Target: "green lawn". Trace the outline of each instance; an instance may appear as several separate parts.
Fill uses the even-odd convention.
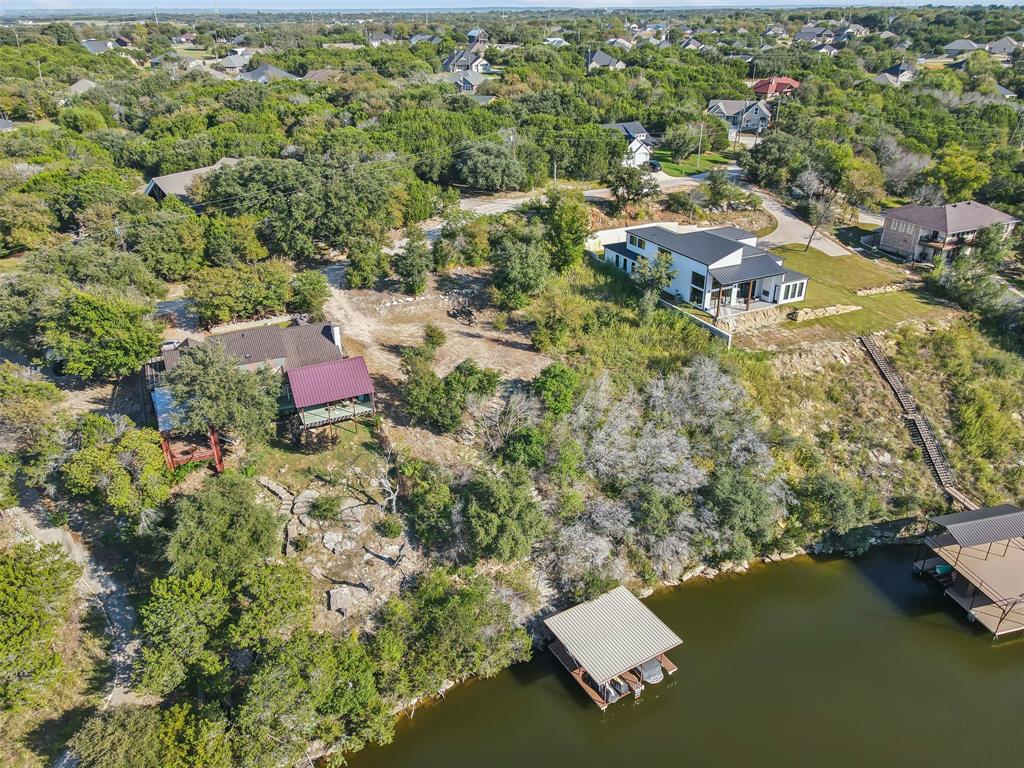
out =
[[[319,451],[305,451],[288,442],[274,439],[267,446],[256,449],[255,455],[248,457],[247,464],[254,477],[265,476],[283,485],[296,494],[307,488],[314,479],[340,479],[354,465],[368,473],[378,461],[377,456],[378,447],[366,423],[350,421],[341,423],[335,426],[338,442],[333,446]]]
[[[0,274],[11,273],[19,270],[24,257],[18,256],[12,256],[14,257],[0,258]]]
[[[891,327],[901,321],[912,319],[924,320],[940,316],[951,310],[936,302],[926,291],[918,289],[863,296],[856,295],[854,291],[865,288],[876,287],[902,281],[905,275],[894,264],[882,259],[872,260],[856,254],[835,257],[829,256],[814,248],[804,251],[803,245],[794,244],[772,249],[785,259],[785,266],[811,276],[805,300],[789,306],[796,308],[813,308],[837,305],[858,305],[863,309],[844,314],[801,322],[799,326],[819,325],[854,334],[868,333]]]
[[[687,176],[708,171],[712,168],[730,164],[735,160],[735,153],[728,150],[722,153],[712,152],[706,152],[701,155],[700,168],[697,167],[697,157],[694,155],[679,163],[673,162],[667,149],[656,149],[653,158],[662,165],[662,171],[671,176]]]

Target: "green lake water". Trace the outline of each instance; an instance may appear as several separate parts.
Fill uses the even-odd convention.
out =
[[[449,693],[445,702],[422,710],[400,725],[393,744],[350,756],[352,768],[427,766],[507,768],[582,766],[791,766],[1022,766],[1020,740],[1024,730],[1024,638],[992,642],[989,635],[967,623],[963,613],[931,583],[910,575],[913,547],[888,547],[854,560],[803,558],[759,568],[747,574],[694,583],[654,596],[645,603],[685,640],[670,656],[680,670],[660,685],[648,686],[638,701],[622,700],[601,714],[546,651],[492,679],[469,684]]]

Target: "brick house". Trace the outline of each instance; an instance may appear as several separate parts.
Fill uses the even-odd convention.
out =
[[[1008,237],[1018,220],[1007,214],[978,202],[968,201],[940,206],[904,205],[883,213],[884,222],[878,240],[878,247],[882,250],[915,262],[934,263],[938,260],[955,258],[959,253],[970,253],[972,243],[979,230],[992,226],[1001,226]]]

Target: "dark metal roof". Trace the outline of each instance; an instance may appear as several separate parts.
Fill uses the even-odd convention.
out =
[[[809,281],[810,277],[804,274],[794,270],[786,269],[783,274],[783,282],[786,283],[798,282],[804,280]]]
[[[710,270],[711,274],[720,285],[727,285],[785,274],[785,270],[779,265],[775,257],[765,253],[743,259],[739,265],[719,268]]]
[[[298,408],[305,408],[332,403],[374,393],[374,386],[362,357],[354,357],[346,359],[296,368],[288,371],[287,376],[294,404]]]
[[[1004,504],[996,506],[928,518],[932,522],[941,526],[953,537],[957,544],[963,547],[972,547],[1024,536],[1024,509],[1011,504]]]
[[[238,361],[239,365],[257,365],[261,363],[271,363],[274,367],[281,366],[287,369],[343,359],[344,353],[334,342],[331,324],[317,323],[305,325],[294,325],[283,328],[275,325],[259,327],[211,336],[204,343],[216,343],[222,345],[227,355]],[[167,351],[163,355],[165,370],[169,371],[176,367],[184,350],[197,345],[195,341],[190,340],[176,349]]]
[[[621,132],[627,139],[632,139],[636,137],[646,137],[650,134],[645,127],[637,121],[622,122],[601,124],[601,127]]]
[[[627,230],[627,234],[632,234],[654,244],[685,256],[699,263],[709,266],[743,248],[744,245],[726,236],[714,234],[714,230],[693,232],[680,234],[658,226],[650,226]]]
[[[942,206],[926,206],[914,204],[907,204],[884,212],[883,217],[911,223],[921,227],[948,234],[971,231],[997,224],[1007,224],[1017,222],[1017,218],[975,201],[966,201]]]

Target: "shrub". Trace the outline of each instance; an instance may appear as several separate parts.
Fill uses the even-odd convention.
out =
[[[580,383],[578,374],[574,370],[563,364],[555,362],[546,367],[533,382],[532,387],[534,391],[542,401],[547,411],[556,415],[562,415],[571,410]]]
[[[309,506],[308,513],[311,518],[321,521],[326,521],[331,522],[340,520],[342,516],[342,508],[341,510],[342,499],[340,496],[331,494],[324,494],[313,500]]]
[[[330,298],[331,292],[326,276],[317,270],[306,270],[295,275],[291,282],[291,297],[288,302],[287,307],[290,312],[308,315],[315,320],[322,320],[324,307]]]
[[[519,465],[514,465],[502,475],[477,474],[466,487],[465,495],[467,504],[465,515],[471,555],[476,558],[493,558],[503,562],[508,562],[525,557],[534,543],[547,528],[546,521],[534,496],[534,489],[525,468]]]

